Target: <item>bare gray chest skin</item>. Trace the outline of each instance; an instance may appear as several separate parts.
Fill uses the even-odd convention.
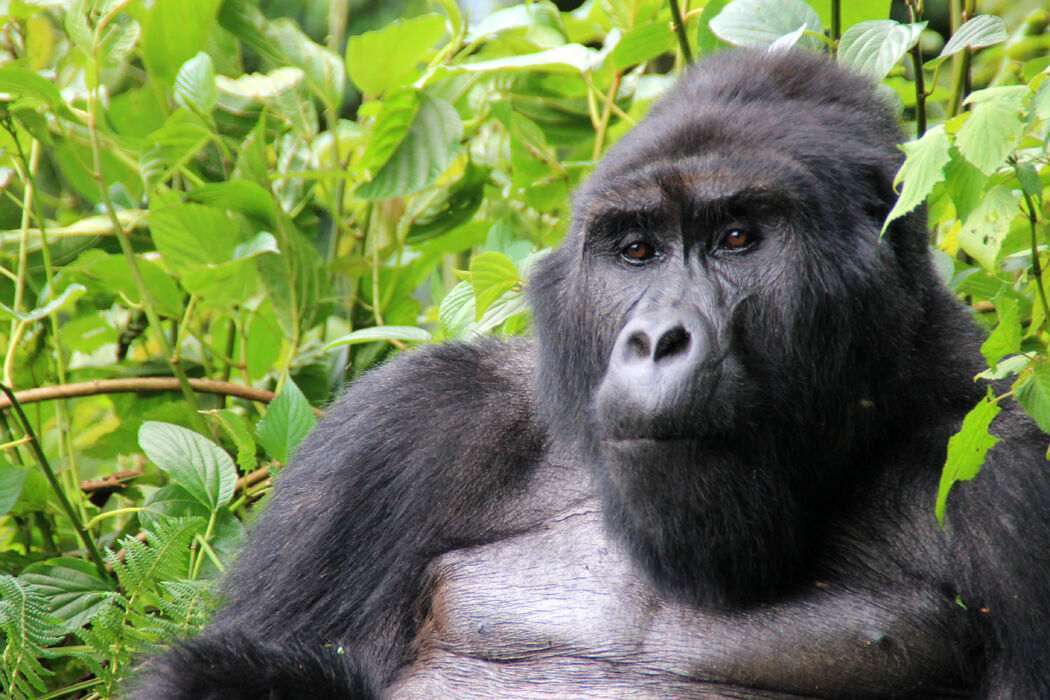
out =
[[[800,698],[959,697],[951,691],[952,646],[944,600],[913,585],[886,586],[886,571],[870,572],[878,581],[863,580],[870,561],[859,565],[856,580],[811,581],[789,598],[730,612],[711,611],[668,599],[640,572],[620,545],[606,536],[598,500],[583,488],[555,478],[556,505],[537,527],[489,545],[447,553],[434,562],[428,614],[417,635],[415,660],[388,690],[391,698]],[[535,509],[523,506],[522,517],[536,517]]]

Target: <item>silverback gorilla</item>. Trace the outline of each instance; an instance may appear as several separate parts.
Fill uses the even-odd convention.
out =
[[[1050,472],[1043,454],[1048,439],[1008,401],[992,429],[1001,437],[979,478],[953,488],[944,530],[932,512],[948,439],[988,388],[972,378],[982,369],[980,332],[932,272],[923,211],[895,222],[880,240],[880,227],[895,198],[892,182],[901,160],[897,119],[868,81],[807,53],[726,52],[702,61],[605,158],[576,197],[573,227],[561,247],[545,258],[530,282],[534,338],[432,346],[402,355],[353,384],[299,450],[224,587],[225,603],[209,630],[146,665],[130,692],[138,699],[439,698],[1050,698]]]

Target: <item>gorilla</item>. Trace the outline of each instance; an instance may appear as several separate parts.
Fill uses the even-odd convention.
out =
[[[979,478],[953,487],[943,529],[933,510],[948,440],[989,387],[979,380],[981,332],[933,272],[921,208],[879,232],[895,198],[893,179],[902,159],[897,118],[869,81],[811,53],[718,53],[692,68],[646,119],[613,147],[575,197],[573,224],[563,244],[544,259],[529,282],[533,338],[454,343],[407,352],[352,384],[299,449],[222,589],[225,602],[209,629],[146,664],[129,691],[137,699],[440,698],[1050,698],[1050,474],[1043,454],[1048,440],[1013,402],[1006,402],[992,429],[999,438]]]

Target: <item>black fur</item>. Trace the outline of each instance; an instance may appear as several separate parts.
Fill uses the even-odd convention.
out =
[[[932,274],[922,210],[897,221],[879,240],[900,158],[896,118],[867,82],[809,54],[736,52],[705,59],[607,156],[577,196],[574,225],[562,246],[543,261],[530,284],[535,340],[449,345],[407,353],[353,385],[303,445],[225,585],[226,605],[204,635],[145,665],[130,694],[135,698],[620,697],[1050,698],[1050,493],[1042,433],[1010,402],[992,427],[1001,438],[979,478],[953,488],[944,531],[934,522],[933,505],[948,438],[987,388],[971,379],[981,368],[980,333]],[[744,232],[750,245],[731,252],[724,241],[728,230]],[[633,242],[652,257],[635,264],[623,256]]]

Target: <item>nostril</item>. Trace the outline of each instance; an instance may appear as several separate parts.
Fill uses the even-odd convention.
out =
[[[653,355],[653,361],[657,362],[664,358],[682,354],[688,350],[690,344],[691,336],[682,325],[678,325],[663,333],[658,340]]]
[[[636,331],[627,338],[626,345],[626,354],[630,357],[641,358],[647,358],[651,351],[651,346],[649,338],[643,331]]]

